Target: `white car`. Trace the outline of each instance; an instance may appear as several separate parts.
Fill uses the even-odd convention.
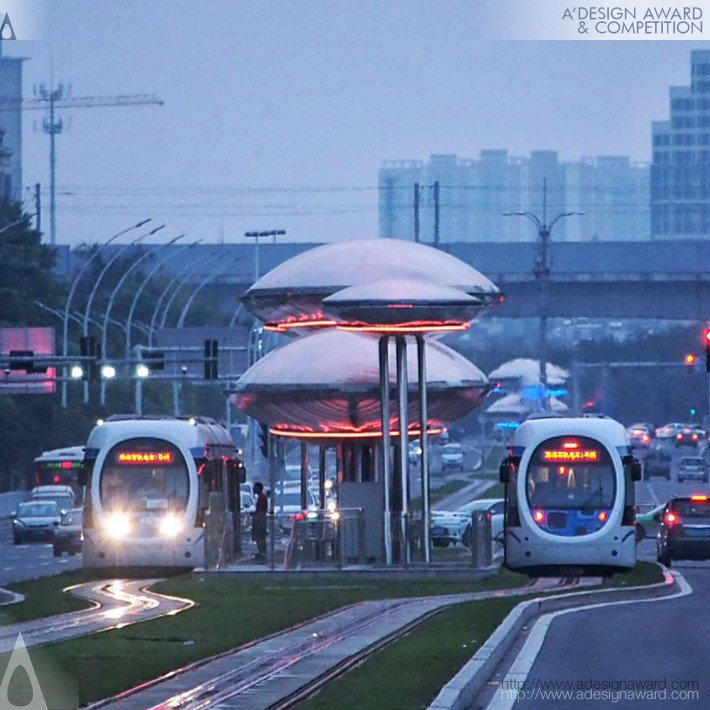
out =
[[[504,499],[477,499],[452,512],[444,511],[432,511],[432,521],[431,535],[433,545],[439,547],[445,547],[452,543],[460,543],[470,547],[471,541],[471,526],[473,513],[477,511],[488,511],[491,515],[491,529],[492,539],[501,542],[503,538],[504,516]]]
[[[441,448],[441,454],[442,470],[453,469],[463,471],[464,467],[464,454],[463,447],[458,443],[448,443]]]

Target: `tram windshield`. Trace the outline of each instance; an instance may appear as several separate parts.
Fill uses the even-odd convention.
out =
[[[548,509],[572,509],[589,510],[608,509],[613,507],[616,490],[616,478],[612,460],[607,450],[600,442],[584,437],[569,436],[550,439],[537,446],[528,466],[526,485],[528,501],[531,508]]]
[[[177,447],[161,439],[137,438],[121,442],[110,450],[103,465],[100,482],[100,498],[104,508],[113,511],[147,512],[182,511],[187,507],[189,489],[189,476],[186,462]]]

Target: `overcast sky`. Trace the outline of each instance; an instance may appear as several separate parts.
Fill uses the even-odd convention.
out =
[[[330,1],[142,0],[54,0],[47,9],[45,41],[5,43],[5,53],[30,57],[25,66],[25,92],[49,78],[52,55],[55,81],[71,84],[74,96],[156,92],[165,102],[164,106],[85,109],[61,113],[70,127],[58,139],[59,241],[75,243],[105,237],[144,216],[167,222],[173,235],[183,231],[210,240],[240,241],[246,229],[286,228],[289,240],[305,241],[377,235],[376,187],[378,167],[385,158],[422,158],[439,151],[474,158],[482,148],[505,148],[517,155],[536,149],[556,149],[565,160],[600,154],[630,155],[636,161],[650,161],[650,121],[668,117],[668,86],[689,82],[689,53],[703,42],[510,42],[485,39],[481,26],[481,2]],[[48,185],[48,138],[32,128],[39,116],[28,112],[25,121],[25,183]]]

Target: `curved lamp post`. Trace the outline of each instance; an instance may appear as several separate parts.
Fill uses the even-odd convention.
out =
[[[114,288],[111,294],[104,314],[103,323],[101,327],[102,335],[101,352],[105,359],[107,352],[107,339],[108,325],[110,321],[110,313],[116,296],[130,274],[142,263],[163,247],[168,247],[184,237],[185,235],[181,234],[164,244],[155,245],[146,251],[130,265],[128,269],[124,272]],[[106,391],[106,380],[102,378],[100,390],[100,403],[105,405]]]
[[[89,295],[85,309],[84,316],[83,332],[84,336],[88,336],[88,330],[90,312],[99,287],[104,277],[114,263],[128,250],[148,237],[163,229],[165,225],[160,225],[149,232],[140,236],[118,249],[114,255],[108,260],[100,272]],[[84,403],[89,403],[89,384],[86,380],[84,383]]]
[[[73,281],[70,288],[65,305],[63,320],[62,358],[68,357],[68,335],[69,315],[72,301],[81,278],[89,266],[107,246],[123,235],[127,233],[143,226],[152,220],[152,218],[147,218],[128,228],[120,231],[112,236],[85,259]],[[61,393],[61,406],[67,408],[67,382],[63,377]]]
[[[177,322],[177,328],[183,328],[185,319],[190,308],[200,291],[210,282],[214,279],[220,276],[233,265],[234,261],[230,261],[225,266],[214,273],[205,277],[193,291],[186,303],[181,313]]]
[[[163,259],[159,260],[149,272],[137,290],[130,307],[126,324],[126,360],[130,360],[131,350],[131,330],[133,323],[133,316],[139,300],[143,292],[147,285],[156,273],[164,266],[166,262],[202,242],[201,238],[188,245],[186,245],[175,251],[166,255]],[[150,330],[146,325],[145,333],[150,334]]]

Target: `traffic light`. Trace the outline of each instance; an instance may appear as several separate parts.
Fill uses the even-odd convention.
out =
[[[706,354],[706,371],[710,374],[710,327],[704,331],[704,339]]]
[[[36,366],[34,362],[35,355],[33,350],[9,350],[10,362],[9,364],[10,370],[20,370],[30,374],[42,373],[43,374],[47,372],[47,366]]]
[[[164,370],[165,362],[165,355],[164,351],[147,349],[143,349],[141,355],[147,366],[151,372],[160,370]]]
[[[268,425],[260,422],[259,425],[259,447],[262,454],[263,458],[268,459],[269,457],[269,432]]]
[[[207,380],[214,380],[218,379],[218,339],[206,339],[204,342],[204,355],[205,359],[204,364],[204,378]]]
[[[94,336],[82,336],[80,340],[80,353],[83,358],[93,358],[93,360],[88,360],[82,361],[83,374],[81,378],[85,381],[98,382],[100,379],[100,371],[98,367],[98,362],[102,356],[101,347]]]

